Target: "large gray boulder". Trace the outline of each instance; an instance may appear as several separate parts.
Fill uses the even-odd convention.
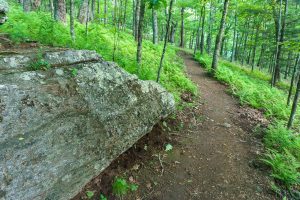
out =
[[[9,7],[7,2],[5,1],[7,0],[0,0],[0,25],[6,22],[7,18],[7,14],[9,10]]]
[[[40,57],[30,51],[24,54],[6,55],[0,56],[0,200],[36,200],[40,199],[57,200],[68,200],[78,193],[83,186],[102,171],[119,155],[128,149],[139,139],[151,130],[154,125],[174,111],[174,99],[167,91],[158,84],[152,81],[141,81],[134,75],[129,74],[114,64],[103,61],[99,55],[92,51],[78,51],[69,50],[65,51],[45,52]],[[40,62],[40,67],[52,65],[51,69],[32,71],[27,66],[38,66]]]

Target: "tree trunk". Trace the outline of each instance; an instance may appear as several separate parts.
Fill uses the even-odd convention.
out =
[[[106,26],[107,22],[107,0],[104,0],[104,23]]]
[[[78,16],[78,19],[80,23],[85,24],[86,22],[87,21],[88,21],[87,13],[89,9],[89,0],[83,0],[81,5],[80,8]]]
[[[31,0],[23,0],[23,11],[26,12],[30,12],[31,10]]]
[[[155,9],[153,7],[152,9],[152,20],[153,36],[153,44],[157,44],[158,42],[158,24],[157,13]]]
[[[100,0],[97,0],[97,13],[100,17]]]
[[[180,38],[180,45],[178,45],[182,48],[186,47],[185,46],[184,37],[184,12],[185,8],[182,7],[181,10],[181,23]]]
[[[133,0],[132,3],[132,35],[135,36],[135,0]]]
[[[257,45],[259,33],[259,28],[258,26],[256,32],[255,37],[255,41],[252,54],[252,61],[251,62],[252,66],[251,71],[255,70],[254,69],[255,62],[256,52]]]
[[[95,12],[94,13],[95,9],[95,0],[91,0],[91,9],[90,18],[93,22],[94,18]]]
[[[173,2],[175,0],[170,0],[169,13],[166,29],[165,39],[164,40],[164,45],[162,54],[159,67],[158,69],[157,80],[155,81],[159,82],[160,80],[160,76],[163,65],[164,56],[166,51],[167,41],[169,33],[169,28],[172,14],[172,10]]]
[[[263,57],[265,52],[265,44],[262,44],[261,46],[261,50],[257,64],[257,68],[258,67],[261,69]]]
[[[54,14],[55,16],[55,20],[59,21],[65,24],[66,22],[66,9],[65,0],[54,0],[54,6],[55,10]]]
[[[88,35],[88,27],[89,17],[89,13],[90,9],[89,8],[90,4],[90,0],[87,0],[88,4],[87,3],[87,8],[86,13],[87,11],[86,15],[85,28],[85,34],[87,38]]]
[[[225,25],[226,21],[227,12],[228,10],[229,0],[224,0],[224,6],[221,20],[220,25],[219,31],[216,40],[215,47],[214,51],[212,64],[211,69],[212,67],[212,72],[215,73],[217,69],[218,61],[218,56],[219,58],[221,44],[224,32]]]
[[[75,37],[74,22],[74,0],[70,0],[70,33],[72,41],[75,42]]]
[[[201,34],[200,47],[200,51],[202,55],[204,52],[204,33],[205,17],[205,5],[203,5],[201,13],[202,17],[202,21]]]
[[[278,32],[281,31],[280,32],[278,36],[279,39],[277,43],[276,57],[275,62],[275,67],[272,80],[272,86],[275,86],[276,82],[278,82],[280,79],[280,66],[281,52],[283,44],[282,44],[284,40],[285,29],[286,23],[285,24],[288,8],[288,0],[285,0],[284,16],[281,23],[281,7],[283,6],[280,6],[280,15],[278,21],[279,26],[278,28]],[[282,5],[282,0],[281,1],[280,1]],[[280,30],[280,25],[281,25],[281,29]]]
[[[123,21],[123,28],[126,29],[126,22],[127,12],[127,8],[128,0],[125,0],[124,10]]]
[[[212,36],[211,38],[212,32],[211,34],[212,30],[212,26],[213,22],[212,15],[212,1],[210,1],[210,9],[209,18],[209,22],[208,27],[209,25],[207,38],[206,43],[207,41],[207,53],[210,54],[211,48],[211,42]]]
[[[41,0],[32,0],[31,3],[31,7],[33,11],[34,9],[34,11],[39,9],[39,8],[41,4]]]
[[[289,130],[292,127],[294,119],[296,114],[298,101],[299,101],[300,87],[300,78],[298,78],[296,92],[295,94],[293,103],[291,112],[287,127]]]
[[[295,74],[296,76],[297,66],[299,62],[300,64],[300,54],[298,54],[294,67],[292,76],[290,84],[288,96],[287,101],[287,106],[291,105],[290,104],[290,102],[292,94],[294,84]]]
[[[136,10],[135,15],[135,40],[138,41],[139,29],[138,31],[139,27],[140,13],[141,12],[140,8],[142,7],[141,3],[143,2],[140,2],[145,0],[136,0],[136,7],[135,12]]]
[[[172,24],[170,34],[170,38],[169,42],[173,44],[175,43],[175,35],[177,26],[177,22],[172,22]]]
[[[145,0],[140,0],[140,7],[139,18],[137,39],[138,42],[137,47],[137,55],[138,71],[138,75],[140,71],[140,66],[142,58],[142,48],[143,32],[143,25],[145,9]]]
[[[284,79],[288,79],[287,78],[289,74],[288,74],[290,67],[290,65],[292,57],[292,53],[291,50],[288,54],[288,59],[286,63],[286,67],[285,72]]]
[[[49,0],[49,7],[52,19],[53,17],[54,19],[54,4],[53,0]]]
[[[237,14],[236,12],[238,11],[235,11],[234,20],[234,29],[233,42],[231,54],[231,62],[233,62],[235,58],[235,51],[237,40],[236,42],[237,29],[236,31],[237,27]]]

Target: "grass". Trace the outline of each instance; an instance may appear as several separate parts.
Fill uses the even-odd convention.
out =
[[[88,28],[88,36],[85,35],[85,26],[75,21],[75,25],[76,41],[72,42],[69,31],[69,25],[64,25],[57,22],[52,19],[49,13],[43,12],[31,12],[25,14],[19,6],[10,4],[9,21],[0,27],[0,32],[8,33],[12,41],[19,43],[28,40],[35,40],[45,45],[82,49],[95,50],[106,60],[113,60],[121,67],[130,73],[137,74],[136,53],[136,43],[132,35],[123,31],[119,32],[112,26],[105,26],[95,23],[91,23]],[[161,75],[161,84],[170,92],[174,95],[176,102],[180,102],[180,95],[184,92],[189,92],[195,95],[197,92],[197,87],[185,76],[183,60],[177,56],[175,47],[168,46],[165,58],[163,72]],[[143,40],[143,57],[140,69],[139,78],[143,80],[156,80],[156,76],[163,45],[154,45],[149,41]],[[114,46],[117,47],[114,54]]]
[[[285,125],[289,116],[291,108],[286,106],[287,90],[285,83],[281,83],[280,89],[276,88],[271,88],[269,82],[271,77],[259,71],[254,70],[252,73],[251,70],[242,67],[237,64],[222,60],[219,63],[218,69],[215,75],[216,79],[229,85],[231,93],[239,99],[241,104],[244,104],[263,111],[266,117],[272,121],[272,125],[269,126],[264,137],[264,141],[266,149],[266,154],[263,161],[272,168],[272,177],[283,185],[288,189],[300,187],[300,135],[298,134],[300,126],[299,117],[300,113],[298,110],[294,131],[287,130]],[[208,70],[210,69],[211,59],[208,55],[198,55],[194,58],[204,67]]]

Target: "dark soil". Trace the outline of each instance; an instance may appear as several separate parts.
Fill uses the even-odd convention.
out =
[[[266,170],[257,160],[263,152],[263,147],[259,137],[255,137],[257,130],[266,126],[267,122],[259,111],[246,107],[241,107],[236,99],[228,94],[226,86],[221,84],[209,76],[189,54],[180,55],[184,58],[188,73],[191,78],[199,87],[201,98],[195,99],[189,94],[181,95],[186,107],[164,122],[154,127],[153,131],[143,138],[133,147],[112,163],[109,168],[89,183],[73,200],[87,199],[85,191],[95,191],[95,199],[99,199],[100,192],[110,199],[119,199],[112,194],[112,183],[115,177],[122,177],[128,181],[139,185],[138,190],[128,194],[121,199],[134,200],[187,200],[191,199],[204,200],[241,200],[245,199],[252,200],[265,200],[275,199],[270,188]],[[164,151],[166,144],[172,144],[173,150],[169,152]]]

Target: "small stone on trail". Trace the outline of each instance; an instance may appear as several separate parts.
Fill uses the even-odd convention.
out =
[[[225,126],[223,127],[230,128],[231,126],[231,124],[227,123],[222,124]]]

